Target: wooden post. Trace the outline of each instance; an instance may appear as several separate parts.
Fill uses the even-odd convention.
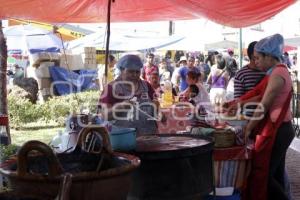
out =
[[[7,75],[6,77],[7,71],[7,47],[2,28],[2,22],[0,19],[0,59],[1,57],[0,64],[0,114],[7,115],[8,115],[7,100]],[[9,143],[11,142],[10,132],[9,129],[9,125],[7,128],[7,132]]]

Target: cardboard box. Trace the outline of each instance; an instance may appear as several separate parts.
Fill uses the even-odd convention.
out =
[[[51,76],[49,71],[49,67],[52,66],[56,65],[55,64],[54,62],[44,62],[40,63],[40,64],[38,68],[36,68],[36,77],[39,78],[50,78]]]
[[[96,48],[94,47],[82,47],[80,48],[75,48],[71,50],[68,51],[69,54],[71,51],[71,54],[96,54]]]
[[[59,66],[67,69],[72,67],[73,65],[73,59],[72,55],[66,54],[67,55],[62,55],[60,59],[60,63]]]
[[[94,47],[84,47],[84,53],[92,53],[96,54],[96,48]]]
[[[31,66],[39,66],[40,63],[44,61],[57,61],[55,62],[59,61],[60,57],[60,53],[50,52],[41,52],[37,53],[31,54],[29,56],[29,59]]]
[[[38,88],[41,89],[47,88],[51,88],[52,80],[51,78],[39,78],[41,79],[36,79],[38,83]]]
[[[40,90],[39,89],[38,96],[38,101],[42,103],[43,103],[47,100],[52,96],[51,93],[51,89],[49,88],[45,88]]]
[[[95,63],[85,63],[84,66],[85,69],[97,69],[97,64]]]

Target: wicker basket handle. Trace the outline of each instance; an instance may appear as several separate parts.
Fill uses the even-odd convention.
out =
[[[39,141],[33,140],[25,143],[21,148],[18,153],[18,157],[17,164],[18,168],[17,169],[17,175],[20,176],[26,176],[27,172],[28,162],[28,153],[34,150],[35,150],[41,153],[47,158],[49,171],[49,173],[48,171],[49,177],[54,177],[61,174],[63,171],[61,166],[57,158],[52,150],[49,146],[44,143],[43,143]]]
[[[108,133],[105,127],[93,126],[89,126],[85,127],[80,131],[77,143],[77,145],[80,145],[83,150],[87,152],[96,153],[101,153],[101,149],[100,152],[98,152],[94,151],[93,147],[87,147],[86,143],[88,135],[91,134],[93,135],[91,136],[101,137],[103,146],[107,153],[112,154],[113,154],[113,152],[110,141]],[[90,142],[94,142],[96,141],[92,141]]]

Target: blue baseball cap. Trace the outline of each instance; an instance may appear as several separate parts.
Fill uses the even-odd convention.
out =
[[[279,34],[275,34],[275,35],[270,36],[262,39],[256,43],[255,47],[255,51],[261,53],[265,53],[265,54],[273,56],[281,60],[283,52],[284,42],[283,36]]]
[[[131,69],[138,70],[142,68],[143,66],[143,64],[139,56],[135,55],[128,54],[130,55],[126,55],[120,58],[116,65],[118,69]]]

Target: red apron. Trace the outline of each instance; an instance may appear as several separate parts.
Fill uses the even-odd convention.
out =
[[[255,130],[256,135],[254,149],[253,148],[252,165],[251,172],[248,179],[245,196],[245,199],[250,200],[267,200],[267,193],[269,170],[269,166],[272,150],[276,135],[278,129],[282,123],[285,116],[289,108],[290,102],[292,95],[292,91],[291,91],[284,105],[278,118],[275,123],[272,122],[269,114],[266,114],[265,118],[261,121]],[[255,88],[244,95],[239,99],[244,100],[258,95],[262,97],[265,91],[268,82],[269,76],[266,76]],[[284,65],[279,65],[276,67],[287,67]]]

